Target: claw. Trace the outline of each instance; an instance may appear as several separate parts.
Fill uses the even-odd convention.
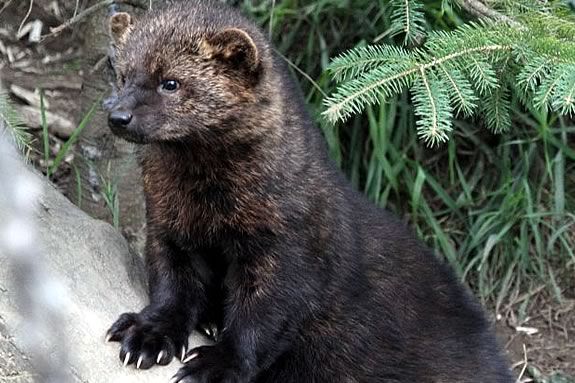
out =
[[[164,353],[163,349],[162,351],[160,351],[157,357],[156,363],[159,364],[164,354]]]
[[[196,358],[199,354],[200,353],[195,352],[193,353],[183,360],[182,359],[182,363],[186,363]]]
[[[169,383],[176,383],[180,381],[180,379],[176,376],[174,376],[170,381]]]
[[[124,360],[123,365],[124,367],[128,365],[130,359],[131,353],[129,352],[127,352],[125,357]]]
[[[184,346],[182,346],[181,356],[180,360],[183,360],[185,357],[186,351],[186,347]]]
[[[211,329],[209,325],[205,326],[202,326],[201,328],[205,336],[206,335],[207,337],[211,337]]]
[[[143,360],[143,355],[140,355],[137,362],[136,367],[136,369],[139,369]]]
[[[113,334],[109,333],[106,335],[105,342],[110,342],[112,337],[112,335]]]

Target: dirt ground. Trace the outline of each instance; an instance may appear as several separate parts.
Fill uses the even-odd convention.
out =
[[[549,383],[570,382],[575,382],[575,296],[572,290],[564,294],[563,301],[559,302],[555,297],[548,297],[542,293],[537,293],[530,297],[530,303],[523,305],[526,301],[518,300],[501,310],[505,314],[499,314],[496,324],[497,333],[500,341],[504,346],[513,365],[514,371],[518,377],[518,382],[545,382]]]
[[[30,35],[17,36],[19,27],[39,19],[43,22],[42,35],[50,34],[50,27],[56,27],[65,21],[52,4],[59,2],[44,2],[34,6],[26,22],[21,24],[28,5],[23,1],[0,0],[0,79],[4,90],[8,90],[10,98],[18,111],[25,106],[40,110],[37,90],[43,87],[48,111],[76,127],[85,111],[81,111],[77,101],[86,85],[83,81],[85,73],[79,70],[78,61],[82,54],[81,35],[77,30],[67,30],[57,36],[46,37],[42,42],[30,41]],[[575,286],[564,292],[562,303],[553,297],[547,297],[543,294],[515,297],[512,303],[501,308],[496,323],[498,335],[508,354],[519,382],[575,383]],[[75,156],[86,155],[72,150],[66,156],[62,164],[51,178],[63,191],[70,190],[69,183],[76,182],[72,164]],[[28,121],[34,138],[32,151],[30,155],[31,162],[44,173],[47,165],[44,159],[42,131],[39,124]],[[73,132],[51,127],[49,136],[50,150],[50,163]],[[37,96],[26,99],[13,90],[14,84]],[[131,228],[124,228],[128,233]]]

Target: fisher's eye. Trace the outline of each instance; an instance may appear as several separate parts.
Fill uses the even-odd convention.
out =
[[[159,89],[163,92],[168,93],[172,93],[178,90],[180,86],[179,82],[175,80],[163,80],[160,85]]]

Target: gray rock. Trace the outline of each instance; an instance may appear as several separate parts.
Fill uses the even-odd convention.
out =
[[[64,298],[57,301],[66,302],[66,311],[61,325],[64,329],[68,370],[72,382],[94,383],[167,382],[181,365],[176,359],[166,367],[157,366],[147,371],[135,370],[134,366],[122,367],[118,355],[118,343],[104,343],[105,332],[118,315],[127,311],[138,311],[146,304],[145,287],[142,278],[143,273],[140,258],[131,253],[124,238],[109,224],[91,218],[79,210],[43,179],[44,191],[38,211],[37,225],[43,247],[43,262],[50,275],[62,285]],[[0,252],[0,382],[34,382],[32,365],[25,352],[25,343],[20,332],[26,322],[17,306],[18,293],[11,282],[12,276],[7,257]],[[190,346],[202,344],[202,338],[195,333],[190,340]],[[30,172],[32,177],[42,178],[23,166],[22,171]],[[0,220],[7,214],[0,206]],[[47,288],[45,294],[61,294]]]

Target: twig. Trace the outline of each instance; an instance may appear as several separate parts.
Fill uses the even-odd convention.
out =
[[[89,70],[90,75],[94,74],[94,73],[102,68],[106,63],[108,59],[108,55],[103,55],[105,56],[101,57],[95,65]]]
[[[479,0],[459,0],[459,2],[463,8],[471,14],[477,17],[482,18],[487,18],[498,22],[502,22],[514,27],[521,27],[521,24],[509,17],[500,13],[495,10],[490,8]]]
[[[140,2],[132,0],[104,0],[84,10],[62,24],[56,27],[50,29],[50,34],[43,36],[43,38],[52,35],[59,33],[63,30],[75,24],[90,15],[114,3],[123,3],[131,5],[135,7],[146,9],[147,7],[142,5]]]
[[[523,366],[521,371],[516,381],[516,383],[520,383],[526,370],[528,366],[527,350],[525,344],[523,344],[523,360],[522,362]]]
[[[56,27],[50,29],[50,34],[56,34],[76,23],[82,19],[111,4],[115,1],[113,0],[105,0],[92,6],[77,14],[62,24]]]
[[[18,35],[26,22],[31,13],[33,7],[34,1],[35,0],[30,0],[30,3],[29,8],[27,12],[18,29],[17,34]]]
[[[13,0],[8,0],[2,7],[0,10],[0,14],[11,4]]]
[[[73,17],[77,17],[76,16],[78,12],[79,6],[79,0],[76,0],[75,8],[74,10]]]

